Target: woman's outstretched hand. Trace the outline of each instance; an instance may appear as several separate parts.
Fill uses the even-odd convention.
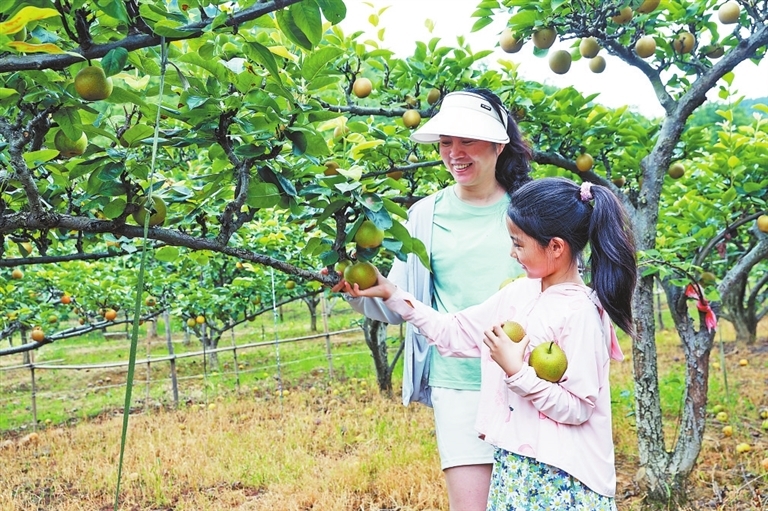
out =
[[[377,280],[375,284],[365,289],[361,289],[357,283],[352,284],[342,278],[343,287],[342,291],[349,294],[354,297],[376,297],[386,299],[390,298],[398,288],[394,284],[385,277],[376,268],[376,274]]]

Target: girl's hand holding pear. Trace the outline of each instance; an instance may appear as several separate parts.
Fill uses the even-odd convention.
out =
[[[526,335],[518,341],[512,341],[501,324],[492,327],[484,331],[485,337],[483,341],[485,345],[489,348],[491,359],[500,366],[508,377],[512,376],[518,373],[525,364],[524,357],[530,338]]]

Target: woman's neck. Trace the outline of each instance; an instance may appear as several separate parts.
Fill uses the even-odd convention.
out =
[[[506,192],[502,186],[495,180],[487,185],[463,186],[457,184],[454,188],[456,194],[459,199],[469,204],[480,206],[493,204],[500,200]]]

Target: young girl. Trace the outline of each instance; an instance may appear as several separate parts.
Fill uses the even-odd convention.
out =
[[[344,286],[354,296],[381,297],[387,306],[417,327],[442,353],[457,356],[480,356],[482,363],[481,401],[476,426],[479,436],[494,446],[496,452],[487,510],[558,509],[614,510],[615,476],[609,380],[609,361],[623,359],[611,321],[632,335],[631,301],[636,280],[635,250],[625,212],[616,197],[606,188],[586,182],[580,186],[565,178],[545,178],[525,184],[511,196],[507,224],[513,246],[511,254],[523,268],[527,276],[510,283],[486,301],[456,314],[441,314],[402,291],[381,275],[376,286],[365,290]],[[533,347],[554,341],[564,350],[569,364],[561,380],[555,384],[539,378],[526,361]],[[527,334],[519,343],[511,342],[500,325],[509,319],[522,324]],[[591,288],[584,284],[579,269],[579,257],[589,241]],[[467,268],[467,272],[480,272],[483,268]]]

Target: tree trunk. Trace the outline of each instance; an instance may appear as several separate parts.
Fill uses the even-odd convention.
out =
[[[664,323],[662,306],[661,295],[663,291],[660,287],[658,280],[654,281],[658,288],[654,291],[657,298],[656,302],[656,306],[658,326],[658,330],[665,330],[665,325]]]
[[[380,391],[389,397],[392,397],[392,371],[388,363],[387,342],[387,337],[386,332],[388,324],[368,318],[364,318],[363,329],[366,342],[373,356],[377,377],[378,386]]]
[[[663,443],[662,418],[658,384],[657,357],[655,338],[655,327],[653,313],[653,276],[639,279],[634,295],[633,304],[636,333],[636,338],[632,348],[632,357],[635,386],[636,412],[639,458],[641,471],[651,489],[657,487],[664,472],[664,468],[669,457]]]
[[[766,314],[768,309],[762,305],[765,301],[765,289],[768,284],[768,274],[762,275],[754,284],[751,291],[747,294],[749,274],[755,266],[768,257],[768,235],[758,233],[758,242],[728,272],[719,286],[722,301],[727,310],[729,319],[734,325],[739,336],[743,335],[744,340],[750,343],[755,343],[757,325]]]
[[[303,297],[302,299],[306,304],[309,310],[310,318],[310,331],[317,332],[317,307],[320,301],[317,295]]]
[[[220,336],[212,337],[209,332],[213,332],[207,326],[206,324],[202,324],[200,331],[200,338],[205,350],[216,350]],[[218,359],[218,353],[214,351],[209,351],[207,354],[207,360],[211,370],[218,370],[219,366]]]
[[[723,301],[723,307],[726,312],[725,318],[729,320],[734,326],[737,341],[743,341],[749,344],[753,344],[756,340],[757,322],[754,308],[744,307],[748,275],[743,273],[735,278],[728,292],[722,297]]]
[[[157,320],[158,319],[154,318],[148,321],[147,332],[148,336],[150,339],[154,339],[158,337],[157,328]]]

